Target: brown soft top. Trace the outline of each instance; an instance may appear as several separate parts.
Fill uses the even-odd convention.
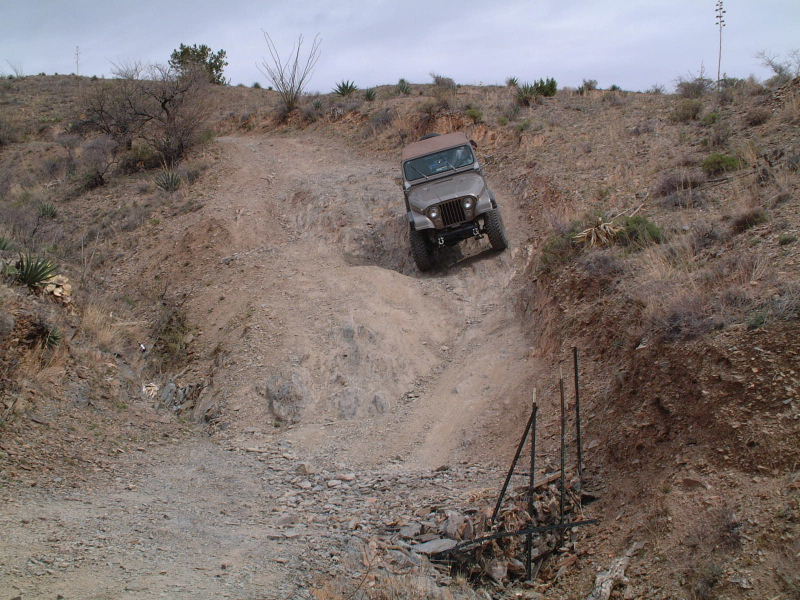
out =
[[[403,148],[402,157],[402,161],[430,154],[439,151],[470,143],[467,137],[463,132],[456,132],[432,137],[409,144]]]

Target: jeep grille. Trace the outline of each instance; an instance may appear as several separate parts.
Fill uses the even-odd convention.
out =
[[[440,211],[444,226],[448,226],[460,223],[466,220],[465,212],[462,204],[461,199],[455,199],[440,204]]]

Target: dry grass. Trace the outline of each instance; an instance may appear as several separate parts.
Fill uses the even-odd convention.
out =
[[[118,338],[119,331],[119,327],[115,324],[110,312],[105,308],[97,304],[89,304],[84,308],[79,331],[84,339],[94,344],[102,350],[107,352],[112,351]]]

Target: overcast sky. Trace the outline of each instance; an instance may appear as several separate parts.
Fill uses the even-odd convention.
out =
[[[76,72],[74,48],[80,46],[80,74],[110,75],[112,62],[139,61],[165,63],[178,44],[206,44],[215,49],[226,49],[229,64],[224,73],[234,83],[269,85],[255,65],[268,55],[261,30],[267,30],[280,48],[288,51],[297,35],[305,34],[308,44],[317,32],[322,38],[321,57],[310,84],[310,90],[326,92],[343,79],[354,80],[360,88],[397,81],[401,76],[413,82],[429,82],[431,71],[452,77],[459,83],[503,83],[511,74],[524,81],[553,76],[560,86],[578,86],[583,79],[596,79],[603,88],[615,83],[625,89],[644,90],[656,83],[672,87],[677,76],[696,75],[704,64],[707,74],[716,77],[718,39],[713,0],[456,0],[297,1],[203,0],[181,2],[172,0],[0,0],[0,73],[11,73],[13,65],[28,74]],[[783,58],[800,45],[800,0],[725,0],[726,24],[723,34],[723,71],[738,78],[753,74],[762,79],[770,75],[755,56],[761,50]]]

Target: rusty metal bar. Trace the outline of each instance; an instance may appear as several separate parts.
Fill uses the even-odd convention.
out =
[[[564,517],[565,494],[566,482],[566,471],[565,467],[566,457],[566,447],[565,443],[566,433],[566,411],[564,385],[563,372],[560,367],[559,385],[560,391],[560,417],[561,421],[560,442],[560,488],[559,523],[563,523]]]
[[[530,445],[530,467],[529,478],[528,501],[528,512],[532,523],[534,518],[534,503],[535,485],[534,481],[535,475],[535,461],[538,406],[536,400],[536,390],[535,387],[533,391],[532,410],[532,423],[530,433],[531,442]],[[532,557],[533,537],[533,533],[528,533],[526,537],[526,578],[531,581],[532,575]]]
[[[527,423],[518,446],[502,487],[492,514],[491,521],[494,522],[498,514],[514,470],[523,448],[533,421],[535,415],[533,411]]]
[[[573,347],[574,378],[575,396],[576,433],[577,447],[577,465],[579,485],[582,487],[583,481],[583,460],[582,445],[581,422],[580,404],[579,383],[579,374],[578,351],[578,347]]]

